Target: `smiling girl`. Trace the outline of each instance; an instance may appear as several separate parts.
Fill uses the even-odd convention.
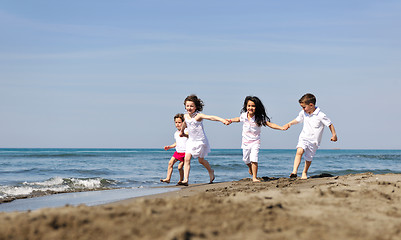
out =
[[[219,121],[229,126],[229,121],[225,119],[215,116],[206,115],[201,113],[204,105],[202,100],[195,95],[189,95],[184,101],[185,108],[187,112],[184,116],[185,120],[182,126],[181,130],[181,134],[184,135],[184,129],[187,128],[188,132],[188,139],[186,147],[184,162],[184,180],[178,184],[188,186],[190,167],[190,162],[192,157],[198,158],[199,163],[201,163],[208,171],[210,179],[210,183],[214,183],[213,182],[215,178],[214,171],[210,166],[209,162],[205,158],[210,151],[210,146],[204,130],[202,120],[204,119],[214,121]]]
[[[267,126],[273,129],[283,130],[287,130],[288,128],[282,127],[276,124],[270,122],[270,119],[267,115],[264,106],[259,98],[255,96],[247,96],[244,101],[243,108],[241,109],[241,113],[240,117],[229,119],[229,122],[243,122],[242,138],[243,160],[248,167],[249,168],[249,172],[252,177],[253,182],[261,182],[257,179],[258,163],[258,155],[260,147],[260,135],[262,126]]]

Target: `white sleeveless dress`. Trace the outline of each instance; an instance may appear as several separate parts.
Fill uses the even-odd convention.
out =
[[[194,158],[204,158],[209,154],[207,153],[211,152],[209,143],[204,131],[203,125],[202,121],[197,121],[193,118],[189,119],[185,118],[185,120],[187,127],[189,137],[188,138],[186,145],[186,153],[190,153]]]

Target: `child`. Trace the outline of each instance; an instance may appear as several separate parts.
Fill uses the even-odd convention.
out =
[[[267,115],[264,106],[259,98],[255,96],[247,96],[244,102],[240,117],[229,119],[229,122],[243,122],[242,138],[243,160],[248,167],[249,168],[249,172],[252,177],[253,182],[261,182],[257,179],[258,163],[258,155],[260,147],[260,135],[262,126],[267,126],[273,129],[283,130],[287,130],[289,128],[285,128],[278,125],[270,122],[270,119]]]
[[[290,178],[294,178],[297,177],[297,173],[303,154],[305,161],[305,166],[302,175],[301,179],[307,179],[307,172],[312,162],[312,160],[320,144],[323,132],[325,126],[329,127],[332,134],[331,141],[337,141],[337,137],[335,129],[329,118],[320,110],[320,108],[315,106],[316,102],[316,97],[312,94],[309,93],[302,96],[299,102],[303,110],[301,110],[299,114],[295,119],[288,123],[287,123],[285,127],[289,128],[290,126],[298,123],[303,122],[303,128],[299,138],[296,155],[294,160],[294,164],[292,173],[290,174]]]
[[[176,126],[177,130],[174,135],[175,141],[175,143],[169,146],[165,146],[163,150],[168,150],[172,148],[176,148],[176,150],[169,162],[167,172],[167,176],[165,179],[161,179],[160,181],[166,183],[170,183],[170,181],[173,169],[174,164],[178,161],[181,161],[178,165],[178,169],[180,174],[180,179],[178,183],[178,184],[182,182],[183,180],[184,174],[183,169],[185,152],[186,144],[188,137],[185,133],[183,137],[180,136],[180,132],[182,125],[184,121],[184,114],[179,113],[174,116],[175,128]]]
[[[204,105],[202,100],[195,95],[189,95],[184,101],[185,108],[187,112],[184,116],[185,120],[183,125],[181,129],[181,135],[185,134],[184,133],[184,129],[187,128],[189,137],[187,143],[185,154],[184,163],[184,180],[178,185],[183,185],[188,186],[190,167],[190,162],[192,157],[196,158],[197,156],[199,162],[208,170],[209,175],[211,184],[215,180],[214,170],[210,166],[207,160],[204,159],[210,151],[210,147],[204,130],[202,121],[203,119],[215,121],[219,121],[227,125],[229,124],[228,120],[215,116],[211,116],[201,113]]]

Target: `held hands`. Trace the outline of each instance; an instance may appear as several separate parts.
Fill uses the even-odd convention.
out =
[[[285,124],[284,126],[283,124],[282,130],[288,130],[289,129],[291,125],[289,124]]]
[[[232,120],[230,119],[224,119],[223,123],[226,125],[230,125],[232,122]]]

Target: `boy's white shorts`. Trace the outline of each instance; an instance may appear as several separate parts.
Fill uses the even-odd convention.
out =
[[[252,148],[243,149],[243,160],[245,164],[248,164],[252,162],[256,162],[257,163],[258,161],[259,145],[254,144],[256,145],[251,147]]]
[[[315,144],[305,141],[300,140],[296,148],[301,148],[305,151],[304,152],[303,156],[306,161],[310,161],[310,163],[313,159],[313,158],[315,155],[318,148],[319,147]]]

